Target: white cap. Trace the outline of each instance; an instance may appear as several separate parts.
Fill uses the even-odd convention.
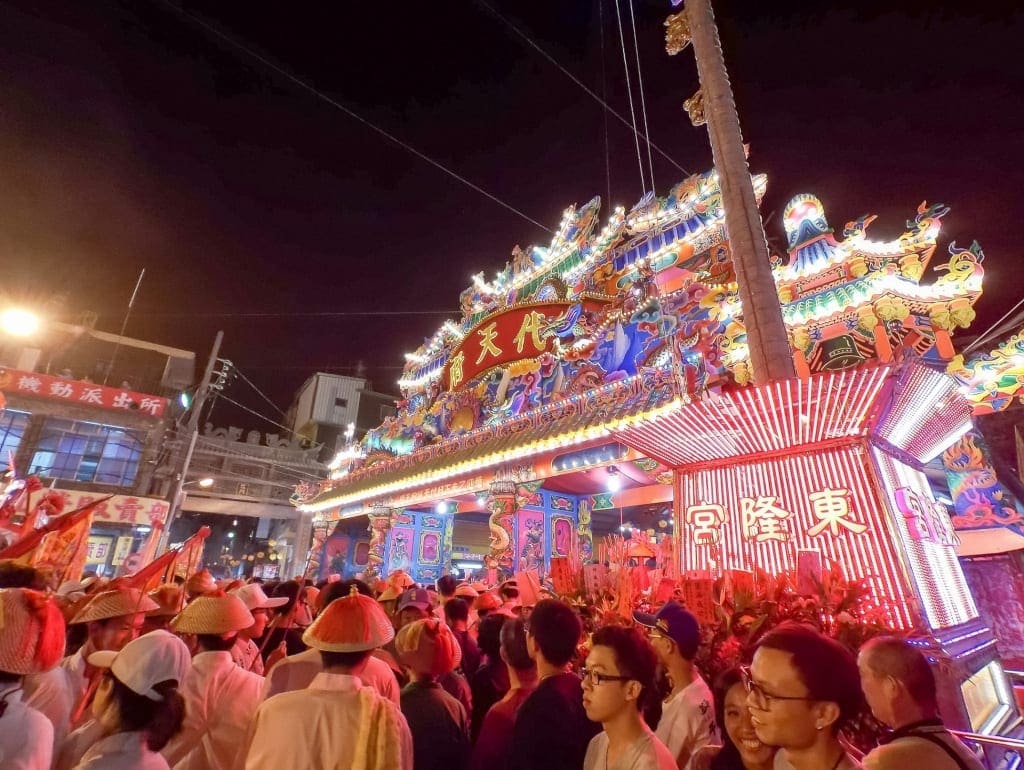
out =
[[[289,601],[289,597],[281,597],[269,598],[258,583],[254,583],[245,585],[229,593],[240,599],[250,611],[260,609],[269,609],[278,607],[284,605]]]
[[[99,668],[109,668],[116,678],[135,693],[156,701],[162,701],[163,697],[153,686],[168,680],[175,680],[180,686],[191,665],[191,656],[184,642],[172,633],[164,630],[154,630],[128,643],[119,651],[98,651],[88,657],[89,664]]]

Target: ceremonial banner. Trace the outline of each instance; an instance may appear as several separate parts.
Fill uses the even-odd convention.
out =
[[[551,557],[551,576],[553,587],[558,594],[563,595],[575,593],[577,589],[577,582],[571,567],[569,557]]]
[[[710,579],[691,580],[691,579],[683,581],[682,588],[684,603],[687,609],[695,615],[700,623],[713,623],[715,618],[713,594],[714,588],[714,581]]]
[[[18,541],[0,551],[0,559],[18,559],[24,557],[23,561],[30,562],[35,558],[32,554],[47,535],[56,532],[62,532],[78,524],[90,516],[95,507],[114,496],[106,496],[61,516],[55,518],[42,528],[34,530]]]

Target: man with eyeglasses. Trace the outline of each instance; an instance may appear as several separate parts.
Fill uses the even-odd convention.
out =
[[[674,756],[644,722],[642,714],[646,701],[653,696],[657,659],[652,647],[637,630],[616,626],[605,626],[593,634],[592,647],[583,672],[583,704],[589,719],[602,724],[603,731],[593,738],[588,746],[583,770],[675,770],[677,766]]]
[[[574,610],[569,605],[557,600],[548,599],[539,601],[525,621],[527,651],[537,666],[538,686],[519,709],[514,728],[512,747],[507,766],[519,770],[580,770],[590,740],[599,729],[587,718],[582,701],[581,680],[569,669],[582,633],[582,625]]]
[[[668,601],[653,615],[634,611],[634,621],[648,629],[648,636],[659,661],[671,681],[672,689],[662,707],[662,715],[655,733],[676,759],[679,768],[689,770],[693,756],[716,738],[713,693],[693,664],[700,642],[700,628],[696,617],[676,601]]]
[[[859,766],[847,753],[839,737],[840,731],[863,713],[864,705],[856,662],[852,653],[841,644],[808,626],[785,622],[759,640],[749,669],[744,670],[744,680],[748,693],[747,701],[756,736],[763,744],[780,747],[774,761],[776,770],[855,770]]]

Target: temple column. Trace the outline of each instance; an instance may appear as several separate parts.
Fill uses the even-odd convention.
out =
[[[393,511],[390,507],[375,506],[369,514],[368,530],[370,535],[368,562],[364,575],[367,580],[383,577],[380,570],[385,562],[386,539],[392,525]]]
[[[502,572],[509,574],[513,571],[515,550],[514,541],[514,517],[518,507],[516,485],[513,481],[494,481],[490,486],[486,507],[490,514],[488,521],[490,533],[490,552],[485,558],[485,564],[489,573],[493,571],[495,580]]]

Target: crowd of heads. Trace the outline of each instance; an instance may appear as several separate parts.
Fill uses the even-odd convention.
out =
[[[600,624],[587,636],[591,621],[580,608],[552,597],[522,608],[514,583],[491,589],[442,577],[434,588],[419,586],[402,574],[372,587],[359,580],[335,581],[313,586],[302,580],[217,586],[202,573],[147,594],[116,582],[82,581],[55,591],[31,568],[0,562],[3,631],[0,635],[0,683],[53,667],[60,657],[86,646],[90,665],[105,670],[90,707],[95,718],[110,729],[143,730],[156,751],[181,727],[183,705],[177,690],[192,653],[230,650],[238,638],[259,640],[276,628],[294,628],[305,646],[319,650],[325,670],[355,671],[373,651],[390,644],[408,680],[432,683],[459,669],[464,653],[460,635],[471,624],[483,660],[505,665],[516,680],[535,681],[538,670],[574,670],[582,677],[583,705],[590,720],[604,724],[625,714],[657,712],[665,693],[663,675],[693,664],[702,640],[696,617],[674,601],[652,614]],[[916,646],[896,637],[877,638],[864,645],[859,655],[807,625],[785,624],[764,633],[744,663],[726,671],[714,681],[714,710],[723,745],[713,767],[765,767],[778,747],[797,750],[833,738],[868,712],[890,727],[938,714],[937,682],[926,658]]]

